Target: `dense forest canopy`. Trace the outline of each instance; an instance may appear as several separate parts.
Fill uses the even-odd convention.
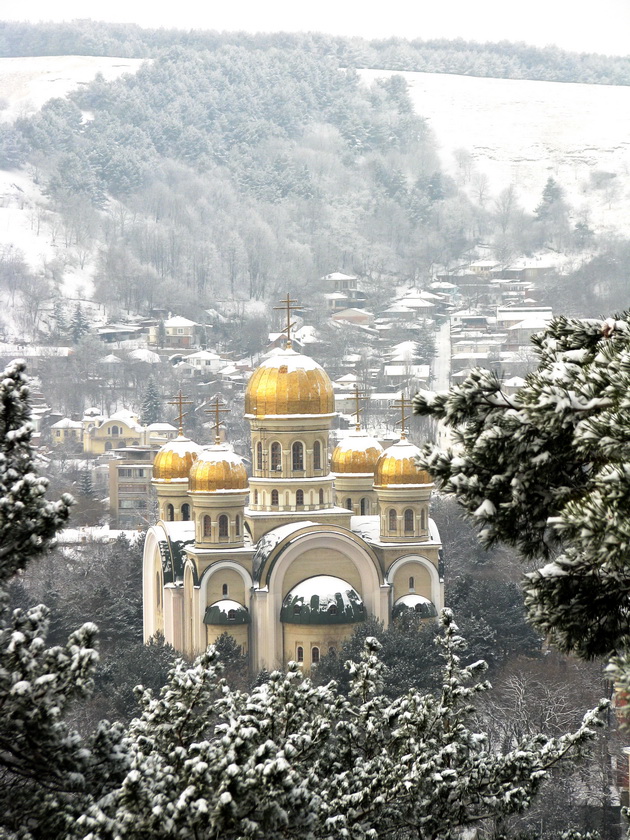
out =
[[[522,43],[480,43],[461,40],[388,38],[383,40],[369,40],[316,33],[231,33],[197,30],[145,29],[133,24],[116,24],[86,20],[72,22],[31,24],[18,22],[0,22],[0,57],[56,55],[84,55],[119,56],[140,58],[154,56],[163,49],[178,46],[212,50],[233,46],[265,51],[278,48],[298,50],[318,58],[332,58],[339,66],[461,74],[473,76],[622,85],[630,84],[630,63],[627,58],[586,53],[571,53],[552,46],[538,48]]]

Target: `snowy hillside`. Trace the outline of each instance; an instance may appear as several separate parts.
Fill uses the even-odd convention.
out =
[[[108,82],[127,72],[135,72],[143,61],[139,59],[83,56],[48,56],[44,57],[0,58],[0,120],[11,121],[17,117],[27,115],[37,110],[49,99],[66,95],[72,90],[91,81],[99,71]]]
[[[547,178],[552,175],[560,184],[577,213],[588,204],[590,224],[600,230],[628,231],[630,216],[630,87],[483,78],[442,74],[404,72],[417,112],[427,118],[441,146],[445,168],[460,179],[465,178],[453,154],[458,148],[471,152],[476,170],[487,175],[489,192],[494,195],[513,183],[524,207],[532,211],[539,201]],[[388,74],[384,71],[359,71],[366,81]],[[471,176],[471,196],[476,193]]]

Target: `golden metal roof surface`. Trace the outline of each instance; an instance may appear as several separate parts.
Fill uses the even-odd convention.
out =
[[[153,479],[167,481],[187,479],[191,468],[200,451],[201,447],[190,439],[180,435],[167,443],[157,452],[153,465]]]
[[[248,491],[248,479],[245,467],[240,457],[223,445],[214,445],[204,448],[190,470],[189,483],[189,491],[194,492],[241,491]]]
[[[351,433],[339,443],[333,452],[331,460],[331,471],[340,474],[373,474],[379,457],[383,452],[383,448],[376,439],[359,430]]]
[[[245,414],[257,417],[291,415],[322,415],[334,413],[334,396],[332,383],[323,368],[308,356],[304,356],[290,349],[278,351],[260,365],[249,380],[245,396]]]
[[[432,479],[428,472],[417,466],[416,461],[417,457],[420,453],[419,449],[404,438],[397,443],[385,450],[376,463],[374,486],[381,487],[421,484],[432,484]]]

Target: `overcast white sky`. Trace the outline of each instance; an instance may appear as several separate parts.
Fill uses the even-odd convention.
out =
[[[78,18],[138,23],[143,26],[255,31],[320,31],[335,34],[377,38],[395,35],[408,38],[458,37],[480,41],[508,40],[525,42],[542,46],[553,43],[565,49],[625,55],[630,54],[630,0],[520,0],[433,0],[429,3],[424,0],[336,0],[221,0],[178,0],[174,2],[126,0],[4,0],[0,5],[0,20],[70,20]]]

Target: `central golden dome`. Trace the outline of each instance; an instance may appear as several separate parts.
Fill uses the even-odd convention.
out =
[[[331,472],[339,474],[364,474],[373,475],[378,459],[383,452],[383,448],[377,440],[369,435],[364,431],[359,429],[349,432],[347,437],[340,441],[333,452],[331,460]]]
[[[241,458],[223,444],[215,444],[204,448],[191,468],[189,478],[189,492],[248,491],[248,479],[246,470]]]
[[[334,411],[334,396],[332,383],[323,368],[309,357],[298,353],[291,349],[278,351],[262,362],[249,380],[245,396],[245,415],[251,418],[274,416],[315,415],[332,415]]]
[[[428,472],[417,466],[416,459],[420,453],[419,449],[405,438],[401,440],[384,451],[376,463],[374,485],[378,488],[392,486],[409,485],[432,484],[432,479]]]
[[[153,465],[153,479],[163,481],[183,481],[188,479],[189,472],[201,449],[199,445],[183,435],[179,436],[163,445],[156,455]]]

